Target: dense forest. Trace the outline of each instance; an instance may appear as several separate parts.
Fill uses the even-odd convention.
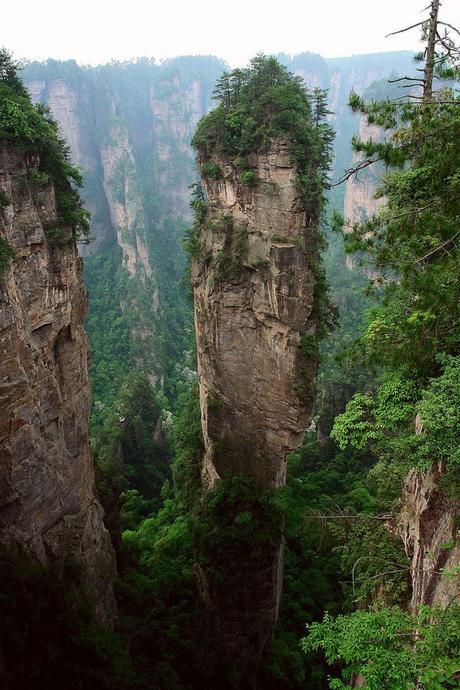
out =
[[[331,67],[320,56],[255,56],[246,68],[229,71],[217,58],[178,58],[160,67],[149,60],[81,69],[74,63],[33,63],[21,68],[6,50],[0,51],[0,143],[32,162],[24,183],[36,194],[55,194],[55,221],[46,226],[47,242],[61,255],[78,242],[84,257],[84,280],[90,297],[86,328],[92,349],[90,437],[98,495],[116,556],[115,624],[102,621],[85,574],[88,566],[74,558],[35,558],[24,545],[2,537],[0,555],[0,678],[5,689],[35,687],[106,690],[279,690],[367,688],[371,690],[438,690],[460,687],[460,632],[458,534],[460,419],[460,142],[459,53],[453,28],[439,21],[437,0],[433,0],[420,27],[425,48],[411,63],[407,54],[390,60],[384,76],[350,93],[346,116],[328,97]],[[306,264],[311,294],[308,327],[300,326],[294,388],[297,403],[311,411],[300,441],[287,457],[286,481],[265,483],[252,471],[222,471],[215,482],[204,481],[204,457],[222,469],[235,447],[212,441],[211,420],[229,420],[228,400],[204,390],[204,356],[200,349],[197,286],[205,275],[212,301],[222,299],[226,285],[265,290],[276,277],[269,258],[294,247]],[[244,601],[233,572],[249,573],[282,543],[282,582],[276,626],[256,663],[245,665],[229,649],[211,601]],[[209,190],[237,190],[234,202],[255,206],[285,197],[260,175],[281,140],[295,184],[295,211],[304,213],[302,233],[294,243],[281,234],[270,237],[270,256],[259,237],[251,255],[248,228],[212,207]],[[72,151],[46,103],[57,106],[56,83],[79,95],[77,114],[85,124]],[[7,285],[19,251],[0,233],[0,292]],[[242,466],[264,462],[255,437],[248,447],[238,446]],[[6,226],[12,203],[7,186],[0,186],[0,214]],[[367,208],[356,206],[360,179],[372,198]]]

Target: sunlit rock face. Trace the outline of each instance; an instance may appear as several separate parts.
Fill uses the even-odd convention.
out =
[[[114,557],[108,533],[103,524],[103,512],[95,494],[94,471],[88,436],[88,423],[91,397],[88,376],[88,345],[83,325],[87,304],[86,292],[81,279],[81,261],[72,242],[65,247],[54,246],[47,231],[56,219],[55,195],[52,185],[31,185],[27,170],[36,163],[20,153],[2,147],[0,151],[0,185],[9,203],[0,210],[0,234],[15,250],[16,258],[0,282],[0,542],[19,543],[45,564],[51,556],[61,559],[76,558],[86,565],[86,579],[92,593],[100,620],[111,623],[116,615],[112,584],[115,576]]]
[[[305,354],[303,337],[313,341],[316,335],[315,280],[311,266],[317,258],[317,228],[310,225],[308,211],[300,200],[296,187],[297,178],[287,142],[277,140],[266,154],[252,155],[249,160],[257,182],[252,185],[243,184],[231,160],[217,156],[210,161],[222,170],[222,178],[217,180],[203,179],[208,205],[207,215],[199,237],[200,255],[193,263],[192,274],[202,421],[205,449],[202,470],[202,483],[206,489],[219,479],[238,474],[251,475],[264,489],[285,484],[287,455],[300,444],[310,419],[314,396],[317,360]],[[210,585],[203,573],[205,598],[216,614],[218,628],[227,650],[242,664],[256,663],[271,636],[277,617],[282,575],[282,542],[280,529],[279,537],[255,561],[241,563],[237,558],[230,561],[222,585]]]

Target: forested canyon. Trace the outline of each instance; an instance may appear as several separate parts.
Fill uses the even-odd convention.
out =
[[[232,70],[216,56],[184,56],[158,63],[146,58],[85,68],[72,61],[29,62],[19,67],[4,49],[0,54],[0,675],[2,688],[71,688],[125,690],[287,690],[365,687],[371,690],[436,690],[460,686],[459,566],[460,328],[458,262],[460,127],[458,50],[451,38],[433,39],[435,53],[428,52],[435,0],[426,24],[427,55],[418,57],[422,76],[401,104],[397,81],[415,72],[412,52],[396,52],[327,59],[313,53],[254,57],[247,67]],[[435,59],[441,87],[428,92],[431,64]]]

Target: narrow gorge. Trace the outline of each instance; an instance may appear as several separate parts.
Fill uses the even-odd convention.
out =
[[[416,690],[446,690],[459,685],[459,574],[460,284],[458,280],[459,150],[458,66],[435,35],[434,0],[427,23],[441,59],[435,71],[443,86],[400,106],[400,86],[414,70],[411,51],[323,59],[314,53],[257,55],[246,66],[230,70],[219,57],[194,55],[156,61],[149,57],[85,67],[72,60],[19,63],[4,49],[0,49],[0,685],[7,690],[255,690]],[[431,82],[429,59],[420,58],[420,84]]]

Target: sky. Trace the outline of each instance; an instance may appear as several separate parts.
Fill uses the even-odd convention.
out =
[[[426,13],[421,12],[430,0],[160,0],[23,0],[3,3],[0,43],[13,53],[16,59],[74,59],[81,64],[96,64],[145,56],[160,60],[179,55],[212,54],[224,59],[231,67],[244,65],[257,52],[295,54],[306,51],[319,53],[325,57],[334,57],[395,50],[419,50],[418,30],[387,38],[385,34],[418,22]],[[442,0],[441,19],[460,27],[460,0]]]

